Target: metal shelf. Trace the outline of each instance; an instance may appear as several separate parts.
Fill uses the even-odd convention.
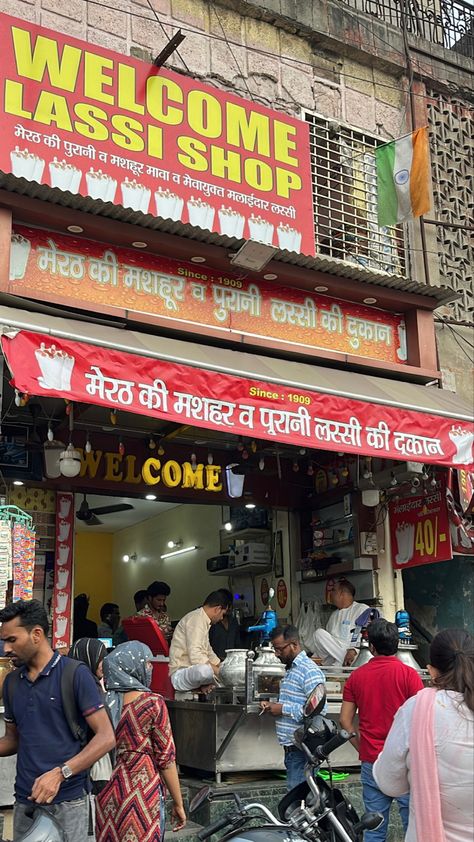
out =
[[[332,520],[321,522],[315,524],[310,527],[314,530],[319,530],[329,528],[341,524],[347,523],[353,519],[353,514],[351,514],[339,517]]]
[[[316,552],[323,551],[329,548],[345,547],[354,545],[354,539],[342,541],[337,542],[325,543],[314,547],[311,551],[312,553]]]
[[[271,572],[272,568],[272,565],[245,564],[230,568],[210,572],[210,576],[224,576],[235,577],[252,574],[263,574]]]

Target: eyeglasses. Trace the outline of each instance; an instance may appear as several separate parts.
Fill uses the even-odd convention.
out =
[[[292,645],[292,641],[288,643],[281,647],[274,646],[274,649],[275,653],[281,653],[287,648]]]

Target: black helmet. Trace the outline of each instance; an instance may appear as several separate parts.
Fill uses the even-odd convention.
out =
[[[49,811],[39,808],[32,811],[35,817],[32,825],[25,835],[23,835],[17,842],[66,842],[66,835],[57,821]]]

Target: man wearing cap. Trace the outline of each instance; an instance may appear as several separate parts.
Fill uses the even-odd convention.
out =
[[[147,587],[147,604],[143,609],[138,612],[139,616],[149,617],[155,620],[165,638],[169,641],[172,637],[173,631],[171,623],[171,619],[166,609],[166,599],[171,593],[170,587],[165,582],[159,581],[154,581]]]

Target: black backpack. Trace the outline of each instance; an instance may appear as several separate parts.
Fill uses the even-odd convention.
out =
[[[62,672],[61,681],[61,695],[62,705],[66,721],[74,739],[79,741],[82,750],[92,737],[93,733],[87,726],[77,707],[74,691],[74,679],[77,668],[82,664],[80,662],[65,656],[65,665]],[[9,709],[13,714],[13,700],[15,692],[19,680],[20,672],[18,669],[10,674],[5,684],[6,695],[8,699]],[[105,705],[107,712],[109,712],[107,706]]]

